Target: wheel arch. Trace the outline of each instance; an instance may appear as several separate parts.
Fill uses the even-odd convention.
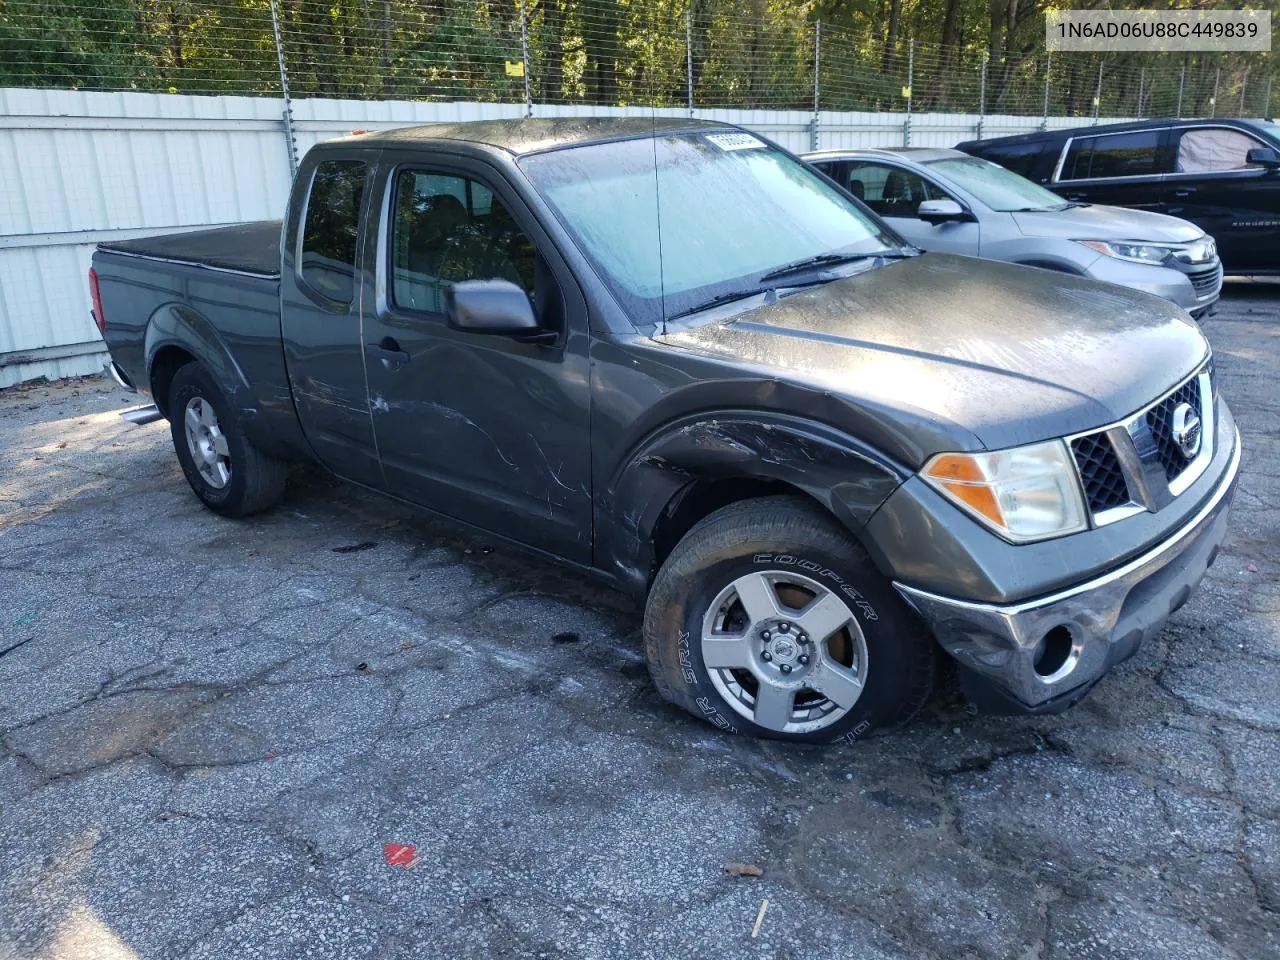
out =
[[[173,344],[167,344],[157,349],[149,364],[149,382],[152,398],[160,411],[167,419],[169,415],[168,406],[170,388],[174,376],[180,368],[188,363],[196,361],[196,357],[186,348]]]
[[[643,596],[662,563],[687,531],[708,514],[737,501],[788,493],[819,504],[856,537],[879,506],[910,475],[908,471],[855,438],[828,425],[785,414],[745,409],[688,415],[650,433],[624,457],[597,503],[597,564],[614,575],[632,594]]]
[[[652,554],[652,568],[650,580],[686,533],[701,520],[717,510],[736,502],[779,495],[793,495],[799,498],[810,499],[803,491],[783,481],[768,479],[756,476],[700,476],[694,478],[675,492],[664,506],[650,534]]]
[[[183,364],[194,361],[201,364],[225,396],[232,409],[259,442],[255,428],[261,417],[262,405],[243,370],[221,335],[209,319],[187,305],[170,302],[163,305],[153,312],[147,323],[144,350],[153,401],[167,418],[168,392],[173,376]]]

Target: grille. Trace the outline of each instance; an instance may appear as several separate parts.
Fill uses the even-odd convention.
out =
[[[1198,297],[1207,296],[1215,292],[1219,279],[1219,267],[1215,265],[1210,267],[1190,272],[1188,277]]]
[[[1131,497],[1118,459],[1110,442],[1103,432],[1078,438],[1072,441],[1072,450],[1090,509],[1094,514],[1130,503]]]
[[[1202,413],[1199,378],[1194,377],[1171,395],[1146,412],[1146,422],[1157,444],[1158,454],[1168,480],[1173,480],[1187,467],[1190,461],[1182,453],[1173,436],[1173,412],[1181,402],[1190,404],[1199,417]]]

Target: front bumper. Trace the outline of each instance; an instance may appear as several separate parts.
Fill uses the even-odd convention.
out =
[[[1197,319],[1204,319],[1220,298],[1222,283],[1222,271],[1220,262],[1192,266],[1172,261],[1167,265],[1141,264],[1103,256],[1091,264],[1086,272],[1089,277],[1149,293],[1169,301],[1186,310]]]
[[[934,594],[895,582],[895,587],[929,625],[939,642],[960,664],[965,685],[982,707],[1002,702],[1006,709],[1022,712],[1049,712],[1067,707],[1083,696],[1111,666],[1131,656],[1145,640],[1157,634],[1169,616],[1186,601],[1216,557],[1226,534],[1230,505],[1236,487],[1241,455],[1238,431],[1230,461],[1210,496],[1189,521],[1158,545],[1112,571],[1042,598],[1008,605],[976,603]]]

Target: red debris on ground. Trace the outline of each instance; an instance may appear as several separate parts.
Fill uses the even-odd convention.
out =
[[[419,859],[415,848],[412,844],[384,843],[383,847],[385,860],[389,866],[409,869],[416,865]]]

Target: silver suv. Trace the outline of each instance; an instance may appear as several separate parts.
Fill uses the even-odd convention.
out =
[[[888,222],[903,237],[924,250],[984,257],[1067,272],[1155,294],[1180,306],[1198,319],[1206,315],[1219,298],[1223,275],[1214,240],[1192,223],[1165,215],[1110,206],[1068,202],[1048,190],[996,164],[952,149],[829,150],[805,155],[804,159],[838,182]]]

